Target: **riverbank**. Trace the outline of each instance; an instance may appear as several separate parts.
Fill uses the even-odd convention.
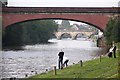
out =
[[[40,74],[27,78],[29,80],[35,78],[118,78],[118,63],[119,57],[118,52],[119,54],[118,50],[120,49],[120,43],[118,44],[117,45],[117,58],[110,58],[107,56],[102,56],[101,60],[100,62],[100,58],[99,58],[92,60],[84,62],[82,67],[81,68],[80,63],[78,64],[72,65],[68,67],[61,70],[57,70],[56,72],[57,72],[55,76],[55,72],[54,70],[52,71],[47,72],[49,73],[44,73]]]
[[[49,73],[44,73],[40,74],[27,78],[29,80],[35,78],[118,78],[118,63],[119,57],[118,52],[119,54],[118,50],[120,49],[120,43],[118,44],[117,45],[117,58],[110,58],[107,56],[102,56],[101,60],[100,62],[100,58],[99,58],[92,60],[84,62],[82,67],[81,68],[80,63],[78,64],[72,65],[68,67],[61,70],[57,70],[56,72],[57,72],[55,76],[55,72],[54,70],[52,71],[47,72]]]
[[[117,78],[118,76],[118,55],[117,58],[113,58],[103,57],[102,56],[101,63],[99,58],[97,59],[84,62],[82,67],[81,68],[80,64],[76,64],[68,67],[61,70],[57,70],[56,73],[57,71],[57,75],[54,74],[54,70],[52,71],[47,72],[49,73],[45,73],[33,76],[27,79],[36,78]]]
[[[97,48],[95,43],[90,41],[76,40],[71,40],[67,39],[59,40],[54,39],[50,41],[52,42],[56,42],[57,43],[50,44],[46,44],[30,45],[24,46],[24,50],[17,50],[19,51],[14,50],[2,51],[2,53],[5,65],[4,63],[3,65],[5,68],[3,72],[5,72],[5,74],[3,74],[3,78],[14,78],[12,77],[19,78],[25,78],[27,74],[27,77],[34,76],[32,75],[43,73],[47,71],[48,69],[48,71],[52,70],[55,65],[57,66],[58,58],[58,54],[61,49],[65,52],[65,56],[67,56],[68,57],[70,61],[69,61],[68,65],[73,65],[73,63],[77,63],[81,60],[83,61],[90,60],[100,55],[96,55],[96,54],[100,53],[102,49],[101,48]]]

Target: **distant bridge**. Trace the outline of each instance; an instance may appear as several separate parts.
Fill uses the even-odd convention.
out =
[[[93,34],[93,32],[81,32],[75,31],[77,32],[67,31],[59,31],[55,33],[54,33],[58,40],[60,40],[64,34],[70,34],[70,35],[72,39],[72,40],[76,40],[77,38],[78,33],[79,34],[83,34],[87,36],[89,36]]]

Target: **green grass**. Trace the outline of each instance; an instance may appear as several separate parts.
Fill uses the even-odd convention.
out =
[[[117,43],[117,48],[119,48],[120,50],[120,43]]]
[[[118,67],[118,61],[116,57],[116,59],[114,58],[102,57],[102,59],[101,63],[99,59],[98,59],[87,61],[83,63],[83,67],[80,66],[80,64],[76,64],[63,69],[64,70],[57,70],[57,75],[54,75],[54,71],[51,71],[47,73],[36,75],[29,78],[27,79],[34,78],[115,78],[117,77]]]
[[[117,44],[118,51],[117,52],[119,57],[118,60],[119,63],[117,64],[119,65],[118,70],[119,73],[118,76],[120,79],[120,43]]]
[[[57,75],[54,75],[54,71],[50,71],[47,73],[40,74],[27,78],[29,80],[29,79],[38,78],[118,78],[118,57],[119,59],[118,55],[117,53],[117,58],[108,58],[107,56],[103,56],[100,63],[100,59],[99,58],[97,59],[92,60],[84,62],[83,65],[83,67],[79,66],[81,65],[79,64],[72,65],[68,67],[61,70],[57,70]],[[119,47],[120,49],[120,44],[118,45]]]

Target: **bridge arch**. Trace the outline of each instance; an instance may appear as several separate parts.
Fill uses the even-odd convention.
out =
[[[6,27],[16,24],[26,22],[38,20],[67,20],[72,21],[81,22],[92,26],[97,28],[103,32],[105,30],[100,28],[102,27],[100,27],[96,25],[85,21],[72,19],[59,18],[44,18],[40,19],[42,18],[36,18],[38,19],[34,19],[26,20],[14,23],[7,26]]]
[[[3,26],[6,27],[10,25],[18,23],[23,22],[34,20],[38,20],[49,19],[59,19],[70,20],[74,21],[81,22],[92,25],[96,27],[102,31],[104,31],[105,28],[107,23],[108,23],[109,19],[109,17],[104,15],[96,14],[92,15],[94,14],[88,14],[90,13],[86,14],[76,14],[78,13],[74,14],[76,13],[72,14],[66,14],[62,13],[52,14],[49,13],[45,14],[19,14],[13,13],[15,14],[4,13],[3,16],[3,20],[4,18],[3,22]]]
[[[64,34],[69,34],[70,35],[72,40],[76,40],[78,34],[84,34],[88,36],[88,37],[92,34],[94,33],[92,32],[74,32],[70,31],[72,32],[58,32],[54,33],[56,36],[58,40],[60,40]]]
[[[72,38],[72,35],[69,33],[63,32],[65,33],[60,32],[62,33],[59,33],[58,37],[56,34],[57,39],[60,40],[61,40],[64,35],[66,35],[70,37],[68,38]]]
[[[68,35],[69,38],[73,38],[72,37],[70,33],[63,33],[62,35],[61,33],[61,38],[66,36],[63,35]]]
[[[74,39],[76,40],[79,34],[84,35],[86,34],[80,33],[79,33],[75,35]]]
[[[56,34],[54,32],[51,37],[51,40],[53,38],[57,38]]]

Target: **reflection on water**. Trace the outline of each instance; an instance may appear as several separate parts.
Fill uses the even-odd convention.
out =
[[[72,65],[73,63],[77,63],[81,60],[85,61],[88,60],[93,59],[97,56],[95,56],[99,51],[100,50],[96,45],[94,42],[88,41],[84,39],[72,40],[68,39],[60,40],[52,39],[48,41],[53,43],[51,44],[39,44],[31,46],[29,45],[22,47],[26,50],[20,51],[2,51],[3,57],[2,56],[3,61],[4,69],[3,67],[4,72],[3,73],[3,77],[7,78],[12,77],[22,78],[25,77],[26,73],[29,76],[44,72],[45,72],[47,68],[47,70],[52,70],[53,68],[53,66],[57,66],[58,58],[58,54],[61,49],[65,52],[65,57],[66,55],[69,59],[69,61],[68,65]]]

